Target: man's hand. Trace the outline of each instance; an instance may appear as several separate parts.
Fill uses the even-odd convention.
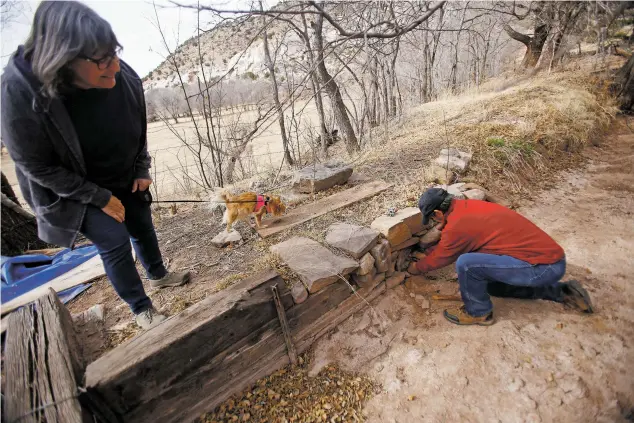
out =
[[[421,273],[416,266],[416,262],[411,262],[407,270],[408,273],[412,275],[420,275]]]
[[[117,222],[122,223],[125,219],[125,209],[120,200],[113,195],[112,195],[108,203],[102,210],[106,214],[116,220]]]
[[[137,191],[137,190],[142,191],[146,191],[150,185],[151,185],[152,181],[151,179],[135,179],[134,183],[133,184],[132,191],[133,193]]]
[[[411,255],[412,260],[416,262],[417,261],[422,260],[428,256],[425,253],[418,251],[415,252],[414,251]]]

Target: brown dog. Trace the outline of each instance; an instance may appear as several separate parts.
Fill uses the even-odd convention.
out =
[[[262,217],[268,213],[279,216],[286,212],[286,207],[282,202],[280,196],[263,195],[259,195],[254,192],[248,192],[233,196],[227,193],[223,193],[220,197],[226,203],[226,210],[224,214],[223,221],[227,226],[227,232],[232,231],[232,224],[237,220],[245,220],[254,214],[256,221],[257,228],[262,228]]]

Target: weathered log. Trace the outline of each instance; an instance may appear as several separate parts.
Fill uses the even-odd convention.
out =
[[[90,421],[83,412],[78,399],[78,383],[82,377],[84,365],[79,349],[70,314],[60,301],[54,291],[50,290],[47,295],[11,314],[8,319],[5,355],[6,383],[6,405],[3,417],[8,421],[39,422],[45,419],[48,422],[70,423]]]

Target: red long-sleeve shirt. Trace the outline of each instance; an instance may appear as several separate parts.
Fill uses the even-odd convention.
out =
[[[507,255],[532,264],[552,264],[564,258],[564,251],[551,237],[526,218],[515,212],[498,204],[475,200],[458,200],[454,199],[446,216],[446,224],[441,233],[441,238],[439,242],[424,259],[417,262],[417,267],[422,273],[444,267],[454,262],[461,254],[473,252],[498,255]]]

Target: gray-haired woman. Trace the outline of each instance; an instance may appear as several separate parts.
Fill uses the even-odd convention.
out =
[[[136,73],[117,56],[120,46],[109,24],[83,3],[68,1],[43,1],[36,11],[31,32],[25,44],[20,46],[9,62],[2,77],[1,98],[2,137],[15,164],[18,181],[25,199],[36,214],[40,239],[50,243],[72,248],[78,233],[84,234],[98,249],[108,276],[116,292],[130,307],[140,327],[146,329],[166,318],[155,310],[145,292],[134,262],[130,245],[130,239],[153,287],[179,286],[189,281],[189,274],[167,272],[163,263],[151,217],[149,187],[152,181],[149,173],[150,161],[146,140],[146,110],[142,84]]]

